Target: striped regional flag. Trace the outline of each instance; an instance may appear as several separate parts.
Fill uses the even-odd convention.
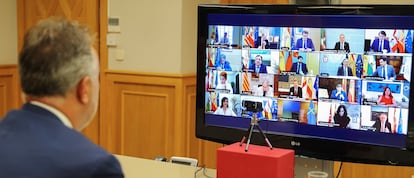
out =
[[[350,80],[349,83],[348,99],[348,102],[355,102],[355,96],[354,98],[355,88],[355,80]]]
[[[312,82],[311,77],[302,77],[302,92],[306,95],[302,97],[308,99],[310,99],[310,101],[313,97],[313,92],[311,88]]]
[[[248,75],[248,72],[243,72],[243,77],[242,75],[243,79],[242,86],[242,91],[248,91],[252,90],[250,88],[250,83]]]

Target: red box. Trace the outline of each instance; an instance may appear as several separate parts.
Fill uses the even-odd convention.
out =
[[[271,151],[269,147],[264,146],[260,146],[249,144],[248,152],[245,152],[245,148],[246,144],[240,145],[240,143],[234,143],[234,144],[224,147],[217,149],[217,178],[294,178],[294,150],[274,148]]]

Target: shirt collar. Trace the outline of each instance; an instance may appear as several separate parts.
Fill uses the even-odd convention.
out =
[[[40,102],[36,101],[30,101],[31,104],[38,106],[49,111],[55,115],[56,116],[57,116],[60,121],[66,126],[70,128],[73,128],[73,126],[69,119],[60,111],[55,108]]]

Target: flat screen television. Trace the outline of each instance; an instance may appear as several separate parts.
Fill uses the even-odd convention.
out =
[[[259,119],[259,124],[274,147],[293,149],[297,155],[329,160],[379,164],[406,165],[414,165],[414,119],[412,94],[413,66],[414,6],[396,5],[321,6],[303,5],[199,5],[198,11],[197,84],[196,119],[196,137],[225,144],[240,142],[250,126],[253,115]],[[256,129],[252,138],[253,144],[267,145]]]

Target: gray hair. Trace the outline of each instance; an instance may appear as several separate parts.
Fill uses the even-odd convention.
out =
[[[92,47],[93,38],[89,33],[87,28],[75,22],[71,22],[62,18],[53,17],[45,20],[40,21],[25,34],[24,43],[19,60],[19,68],[20,80],[23,92],[28,95],[37,96],[65,96],[69,90],[76,86],[83,77],[91,75],[93,66]]]

